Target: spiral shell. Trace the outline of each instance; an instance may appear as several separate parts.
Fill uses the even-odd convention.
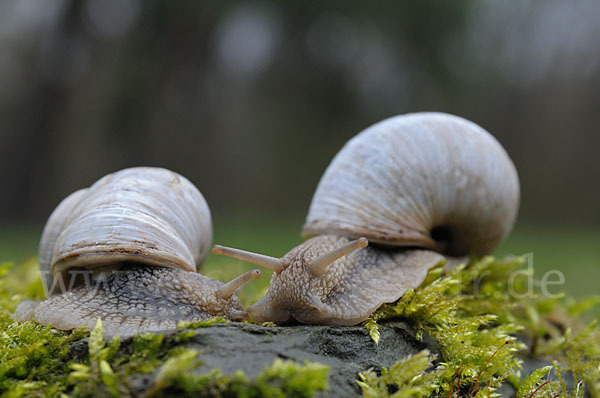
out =
[[[54,248],[57,239],[65,227],[65,223],[69,218],[73,209],[85,194],[87,191],[87,187],[74,192],[61,201],[50,216],[44,228],[40,241],[38,253],[40,267],[43,283],[47,292],[51,285],[53,277],[51,271],[51,265]]]
[[[432,249],[448,255],[483,254],[491,252],[509,233],[516,217],[519,200],[519,183],[516,169],[502,146],[486,131],[477,125],[460,117],[441,113],[415,113],[389,118],[368,128],[350,140],[335,157],[322,177],[312,200],[308,215],[302,231],[305,236],[321,234],[335,234],[350,237],[366,236],[370,241],[388,245],[411,246]]]
[[[132,262],[157,266],[173,267],[194,271],[202,265],[212,241],[212,226],[209,208],[202,195],[192,183],[181,175],[165,169],[145,167],[137,167],[122,170],[103,177],[89,188],[75,192],[62,201],[50,217],[42,235],[39,255],[42,272],[54,276],[73,268],[81,268],[92,270],[123,262]]]

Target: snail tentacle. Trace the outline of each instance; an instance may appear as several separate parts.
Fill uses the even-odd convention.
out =
[[[220,298],[227,299],[231,297],[237,290],[243,287],[246,283],[252,279],[256,279],[260,278],[261,274],[260,270],[254,269],[243,274],[233,279],[227,283],[217,290],[217,294]]]
[[[213,254],[219,255],[223,255],[245,261],[268,268],[277,273],[281,272],[282,268],[281,259],[260,254],[238,249],[218,245],[213,246]]]
[[[319,276],[326,272],[328,266],[338,259],[360,248],[365,248],[368,244],[368,240],[364,236],[337,249],[327,253],[316,259],[311,261],[308,266],[311,272],[317,276]]]

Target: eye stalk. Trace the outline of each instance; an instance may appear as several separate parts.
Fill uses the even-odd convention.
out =
[[[241,260],[245,261],[271,269],[276,273],[280,273],[283,269],[282,260],[277,258],[255,253],[223,246],[219,245],[215,245],[212,250],[214,254],[220,255],[224,255]],[[366,247],[369,243],[366,237],[362,237],[339,248],[325,254],[312,261],[308,265],[308,269],[316,276],[322,275],[326,270],[328,266],[338,259],[360,248]],[[243,275],[238,278],[242,278]]]
[[[228,282],[218,289],[217,294],[220,297],[224,299],[228,299],[239,289],[252,279],[256,279],[260,278],[261,274],[260,270],[254,269],[243,274],[235,278]]]
[[[268,268],[279,274],[283,268],[281,260],[277,258],[237,249],[219,245],[215,245],[212,250],[213,254],[223,255],[245,261]]]
[[[345,245],[341,247],[323,255],[312,261],[310,263],[308,267],[314,275],[319,276],[326,272],[328,266],[340,258],[347,255],[356,250],[368,246],[368,240],[364,237],[359,238],[359,239],[352,241]]]

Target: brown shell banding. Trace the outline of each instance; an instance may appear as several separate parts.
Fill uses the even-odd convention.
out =
[[[515,167],[503,148],[490,134],[475,124],[459,117],[441,113],[416,113],[393,117],[373,125],[350,140],[335,157],[324,174],[313,197],[306,221],[302,231],[305,236],[332,234],[353,237],[366,236],[370,241],[391,245],[430,248],[449,255],[486,254],[492,251],[510,231],[517,214],[519,198],[519,182]],[[447,241],[432,240],[432,229],[443,226],[451,236]]]
[[[442,244],[422,234],[410,236],[406,233],[403,237],[403,241],[402,245],[392,243],[396,237],[386,233],[372,229],[368,238],[370,242],[382,244],[404,246],[412,246],[436,250],[441,250]],[[357,232],[358,228],[350,227],[332,221],[327,224],[316,221],[311,221],[309,225],[308,221],[303,227],[302,234],[305,238],[310,238],[319,235],[338,235],[356,239],[366,235],[361,235]]]

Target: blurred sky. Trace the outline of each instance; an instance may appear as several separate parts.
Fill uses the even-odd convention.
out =
[[[205,195],[216,219],[246,212],[279,216],[305,214],[320,175],[339,148],[361,129],[391,115],[424,110],[446,111],[471,119],[495,135],[513,158],[522,180],[521,224],[600,226],[600,133],[600,53],[598,49],[600,2],[589,0],[570,2],[560,0],[504,2],[498,1],[340,2],[260,1],[230,2],[109,0],[0,0],[0,221],[43,223],[57,203],[70,192],[89,185],[105,174],[131,165],[167,166],[191,179]]]

